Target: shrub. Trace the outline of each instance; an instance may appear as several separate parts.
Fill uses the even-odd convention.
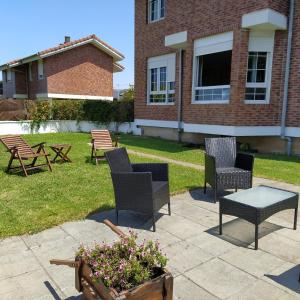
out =
[[[160,275],[159,271],[166,266],[167,259],[161,252],[158,242],[146,241],[139,245],[137,243],[137,235],[130,231],[130,236],[122,237],[120,241],[116,242],[112,245],[104,244],[106,243],[97,244],[92,248],[81,246],[77,252],[77,256],[85,261],[89,265],[92,270],[91,278],[96,282],[100,280],[103,282],[106,287],[115,288],[118,292],[138,286],[144,282]]]
[[[30,100],[26,101],[26,107],[28,119],[32,121],[32,128],[36,127],[39,128],[42,123],[51,120],[64,120],[91,121],[100,124],[108,124],[111,122],[115,122],[119,124],[127,122],[132,122],[134,119],[134,103],[133,99],[126,99],[119,101],[94,101],[72,100],[53,100],[52,102],[46,101],[34,101]]]

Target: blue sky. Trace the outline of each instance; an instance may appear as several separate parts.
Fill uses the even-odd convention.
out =
[[[26,56],[63,42],[65,35],[70,35],[72,40],[92,34],[96,34],[100,38],[123,53],[126,58],[121,63],[127,68],[121,73],[114,74],[114,86],[122,88],[127,86],[133,83],[134,69],[134,0],[45,0],[41,1],[37,0],[11,0],[11,1],[1,1],[1,21],[2,27],[0,43],[0,65],[8,61]]]

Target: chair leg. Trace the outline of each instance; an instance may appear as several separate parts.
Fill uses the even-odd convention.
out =
[[[45,156],[48,167],[50,171],[51,173],[52,171],[51,163],[47,155]]]
[[[171,217],[171,203],[169,201],[168,206],[168,212]]]
[[[155,220],[155,215],[154,213],[152,218],[153,224],[153,232],[156,232],[156,223],[155,225],[156,219]]]
[[[214,189],[214,203],[218,202],[217,201],[217,186],[215,186]]]
[[[18,161],[19,159],[20,164],[25,176],[27,177],[28,175],[27,171],[23,162],[21,158],[18,156]]]
[[[205,195],[207,191],[207,184],[205,180],[204,184],[204,188],[203,191]]]
[[[119,212],[116,208],[115,210],[116,216],[116,225],[118,225],[119,221]]]
[[[11,154],[11,156],[7,167],[6,172],[9,172],[10,169],[14,158],[14,154]]]

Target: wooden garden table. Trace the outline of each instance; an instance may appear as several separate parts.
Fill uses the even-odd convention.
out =
[[[72,147],[70,144],[54,144],[49,147],[54,151],[56,155],[52,161],[51,161],[52,163],[56,162],[58,158],[60,158],[59,162],[72,162],[70,158],[68,157],[68,153],[69,153]]]

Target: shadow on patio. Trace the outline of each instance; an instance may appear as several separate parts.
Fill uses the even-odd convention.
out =
[[[300,265],[298,265],[277,276],[276,275],[266,274],[264,275],[279,284],[286,287],[291,290],[295,292],[300,294]]]

